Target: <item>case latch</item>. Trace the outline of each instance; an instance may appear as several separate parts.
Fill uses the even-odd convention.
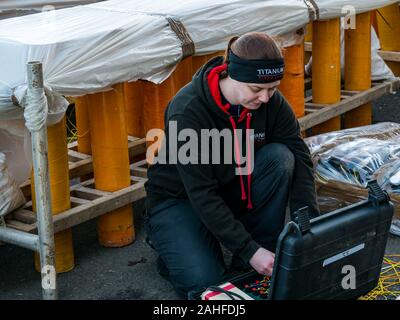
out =
[[[297,221],[296,222],[298,225],[300,229],[302,234],[304,234],[310,230],[310,221],[308,209],[308,206],[305,206],[295,211],[294,215]]]
[[[389,201],[390,199],[386,191],[382,190],[382,189],[379,185],[376,180],[372,180],[368,182],[367,187],[369,191],[369,199],[370,201],[374,201],[378,203],[385,202]]]

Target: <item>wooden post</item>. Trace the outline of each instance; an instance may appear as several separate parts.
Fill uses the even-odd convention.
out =
[[[340,102],[341,90],[340,41],[340,19],[336,18],[328,21],[317,21],[313,22],[313,47],[312,54],[313,58],[312,75],[312,89],[313,103],[322,104],[334,104]],[[340,128],[340,117],[336,117],[317,126],[311,130],[314,135],[341,129]]]
[[[356,91],[363,91],[371,88],[371,21],[370,12],[356,15],[356,29],[345,29],[345,69],[344,73],[345,81],[345,90]],[[350,112],[346,113],[344,117],[344,124],[345,128],[351,128],[371,124],[372,118],[371,103],[367,103]]]

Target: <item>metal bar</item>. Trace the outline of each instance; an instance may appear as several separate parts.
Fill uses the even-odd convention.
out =
[[[32,156],[33,160],[36,201],[38,233],[39,237],[39,250],[41,266],[42,284],[42,291],[43,299],[48,300],[52,300],[57,299],[55,263],[55,251],[53,222],[52,218],[50,193],[47,143],[47,129],[45,124],[40,130],[31,132],[32,148]],[[27,64],[28,88],[27,95],[33,97],[38,96],[42,96],[44,92],[43,85],[42,63],[34,61]]]
[[[4,241],[4,242],[18,246],[38,252],[39,250],[39,237],[36,235],[16,230],[11,228],[1,227],[0,228],[0,241]]]

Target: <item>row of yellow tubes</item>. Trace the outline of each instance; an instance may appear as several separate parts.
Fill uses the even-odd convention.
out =
[[[76,121],[79,152],[93,155],[94,176],[96,189],[107,191],[117,191],[130,185],[130,177],[127,134],[138,137],[144,137],[148,129],[155,128],[163,128],[163,116],[165,106],[178,90],[191,80],[193,73],[210,58],[222,52],[211,55],[189,57],[182,60],[172,75],[161,84],[157,85],[146,81],[140,81],[115,85],[111,91],[75,98]],[[364,13],[356,16],[356,30],[346,30],[345,35],[346,46],[345,90],[361,91],[371,88],[370,69],[371,49],[369,29],[372,23],[377,25],[383,50],[400,51],[400,42],[398,38],[400,31],[400,13],[397,4],[380,9],[378,14]],[[305,41],[312,41],[313,47],[312,90],[314,104],[334,104],[341,101],[340,66],[340,23],[339,18],[327,21],[316,21],[309,25]],[[70,209],[70,195],[66,127],[65,117],[60,123],[48,128],[48,148],[52,210],[54,215]],[[304,116],[304,45],[300,44],[285,49],[285,76],[280,85],[280,90],[292,106],[297,117]],[[98,219],[98,233],[100,244],[107,247],[119,247],[133,243],[135,235],[131,204],[104,215]],[[66,272],[74,268],[74,257],[72,241],[72,229],[55,234],[56,252],[56,272]],[[371,123],[371,105],[367,104],[346,114],[345,127],[352,127]],[[313,135],[340,129],[340,121],[339,116],[313,128]],[[391,65],[393,71],[400,76],[400,65]],[[33,208],[35,211],[34,190],[32,182]],[[37,256],[35,260],[36,269],[40,270]]]

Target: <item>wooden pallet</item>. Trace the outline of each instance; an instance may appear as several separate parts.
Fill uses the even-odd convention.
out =
[[[387,93],[392,93],[399,90],[400,82],[397,78],[396,80],[391,80],[380,82],[373,82],[370,89],[363,91],[355,91],[341,90],[341,101],[335,104],[327,105],[329,104],[317,104],[312,102],[312,96],[307,97],[305,100],[305,110],[306,116],[299,118],[299,120],[301,131],[311,128],[326,121],[336,117],[382,96]]]
[[[74,185],[70,189],[71,209],[65,211],[54,216],[54,232],[58,232],[82,223],[141,199],[145,197],[145,193],[144,184],[146,180],[147,165],[146,160],[131,164],[131,185],[115,192],[108,192],[99,190],[94,188],[94,178]],[[37,233],[36,216],[32,209],[32,203],[30,201],[25,204],[24,208],[17,211],[11,214],[6,216],[6,227],[13,228],[24,232]]]
[[[93,163],[92,156],[77,151],[77,142],[75,142],[68,144],[69,170],[69,178],[72,179],[84,176],[89,174],[93,172]],[[131,161],[136,157],[140,155],[145,154],[146,150],[146,143],[145,138],[140,138],[128,136],[128,149],[130,161]],[[31,199],[31,193],[30,180],[28,180],[20,186],[22,191],[27,199]]]
[[[395,62],[400,62],[400,52],[388,51],[378,50],[378,54],[386,61]]]

